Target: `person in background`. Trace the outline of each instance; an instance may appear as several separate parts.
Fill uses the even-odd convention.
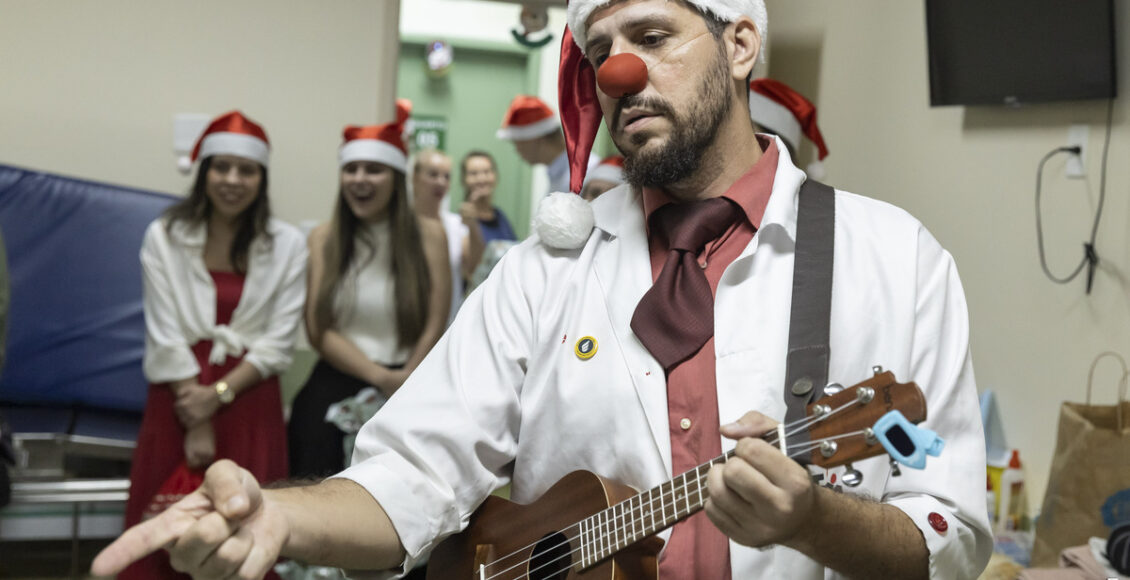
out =
[[[459,215],[446,208],[452,168],[451,160],[446,154],[430,148],[416,154],[412,166],[412,185],[414,209],[419,216],[441,221],[447,238],[448,255],[451,265],[452,287],[452,297],[448,323],[453,319],[465,296],[466,283],[480,260],[484,250],[484,242],[481,229],[478,225],[474,206],[468,201],[462,202]]]
[[[499,240],[515,241],[517,238],[510,222],[502,210],[493,204],[493,198],[498,182],[497,164],[491,154],[482,150],[472,150],[463,157],[460,167],[461,182],[463,186],[465,202],[470,204],[480,228],[484,243]]]
[[[624,159],[622,155],[613,155],[602,160],[598,166],[586,174],[580,194],[585,201],[591,201],[603,193],[615,187],[624,183],[623,169]]]
[[[829,152],[816,120],[817,114],[815,106],[805,97],[788,85],[774,79],[762,78],[751,81],[749,95],[749,110],[752,121],[764,131],[781,137],[788,149],[790,156],[798,161],[802,137],[806,137],[817,149],[817,159],[806,167],[806,173],[814,179],[824,179],[825,169],[823,163]]]
[[[408,150],[401,136],[408,117],[408,104],[398,101],[398,121],[383,125],[344,128],[344,143],[339,150],[340,174],[339,194],[331,221],[314,228],[309,237],[310,261],[305,319],[309,341],[321,358],[293,402],[287,434],[293,478],[321,478],[342,470],[346,463],[343,447],[344,433],[325,418],[328,406],[353,396],[367,386],[375,386],[383,397],[391,397],[439,339],[447,323],[452,285],[445,238],[440,221],[417,216],[409,204],[406,174]]]
[[[478,287],[506,252],[517,243],[517,237],[509,221],[501,209],[494,205],[492,200],[498,181],[497,166],[493,157],[485,151],[473,150],[465,155],[461,164],[461,179],[465,192],[465,200],[472,205],[471,210],[477,218],[484,242],[484,251],[467,278],[466,290],[468,294]]]
[[[277,443],[286,436],[278,375],[288,367],[305,297],[306,247],[299,229],[271,217],[268,193],[269,142],[262,127],[235,110],[213,120],[197,143],[191,159],[200,163],[189,195],[148,226],[140,252],[146,332],[144,374],[151,384],[133,459],[125,521],[129,527],[155,515],[170,498],[157,497],[166,483],[186,469],[201,471],[217,459],[233,459],[267,483],[287,477],[287,450]],[[170,566],[167,555],[160,552],[124,570],[121,579],[153,579],[179,577]]]
[[[537,97],[525,95],[519,95],[513,99],[504,117],[502,127],[495,133],[499,139],[512,141],[520,157],[530,165],[545,164],[549,181],[549,192],[570,192],[570,170],[565,141],[558,117],[546,103]],[[589,155],[588,170],[599,164],[599,158],[594,155]]]

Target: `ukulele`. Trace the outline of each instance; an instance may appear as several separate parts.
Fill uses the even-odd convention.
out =
[[[658,555],[664,541],[654,535],[701,510],[709,496],[705,478],[711,467],[734,456],[733,450],[642,493],[584,470],[567,474],[534,502],[523,506],[492,495],[472,515],[467,529],[442,541],[429,557],[427,580],[604,580],[655,579],[658,573]],[[926,419],[925,399],[915,383],[897,383],[892,373],[877,368],[874,377],[844,390],[833,384],[826,392],[840,390],[806,406],[806,417],[761,436],[800,463],[828,468],[848,464],[848,469],[840,481],[851,488],[862,482],[860,473],[849,466],[851,462],[884,454],[891,455],[895,476],[899,473],[894,459],[912,467],[923,468],[926,454],[939,455],[943,443],[933,432],[912,426]]]

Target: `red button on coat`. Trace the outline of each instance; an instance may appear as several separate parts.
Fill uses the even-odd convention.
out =
[[[942,533],[946,532],[948,529],[948,524],[945,518],[938,513],[933,512],[928,515],[928,520],[930,524],[937,532]]]

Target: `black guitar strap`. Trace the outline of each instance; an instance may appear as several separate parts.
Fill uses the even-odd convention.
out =
[[[784,394],[787,407],[786,424],[804,418],[806,405],[821,397],[828,380],[830,331],[835,218],[835,197],[833,188],[808,178],[801,186],[799,194],[789,338]],[[789,447],[807,441],[807,431],[789,437]]]

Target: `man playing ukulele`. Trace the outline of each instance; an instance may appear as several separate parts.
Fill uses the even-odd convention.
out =
[[[930,413],[926,425],[947,440],[946,451],[921,471],[907,470],[898,478],[883,458],[854,465],[864,482],[841,493],[812,482],[809,471],[757,436],[785,420],[790,396],[809,393],[812,384],[787,382],[795,251],[808,238],[798,232],[798,193],[806,179],[777,138],[755,134],[748,114],[748,80],[763,48],[766,24],[763,0],[572,0],[568,16],[575,45],[564,47],[561,108],[574,166],[587,159],[592,140],[576,136],[598,106],[613,139],[624,155],[627,182],[592,202],[595,225],[573,242],[534,237],[509,252],[484,285],[467,300],[448,333],[383,410],[361,430],[352,466],[336,477],[310,487],[262,490],[245,470],[225,461],[212,466],[201,489],[161,515],[126,532],[96,559],[94,574],[111,574],[150,551],[167,547],[175,567],[199,578],[260,578],[280,556],[391,576],[420,562],[440,540],[460,531],[485,497],[508,482],[517,503],[532,502],[568,473],[582,468],[641,490],[653,487],[734,447],[735,456],[709,470],[706,508],[660,535],[669,542],[659,560],[659,578],[976,578],[993,545],[983,507],[984,448],[969,350],[966,304],[952,259],[921,224],[896,207],[841,191],[834,194],[834,242],[829,349],[822,366],[832,380],[853,385],[877,363],[922,386]],[[846,471],[824,472],[826,482]]]

